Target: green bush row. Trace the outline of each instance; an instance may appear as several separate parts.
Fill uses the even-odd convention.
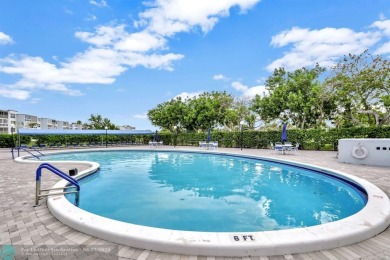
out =
[[[338,140],[345,138],[390,138],[390,126],[382,127],[361,127],[337,129],[311,129],[307,130],[295,129],[288,130],[288,140],[294,144],[299,143],[300,149],[309,150],[332,150],[336,151],[338,148]],[[270,142],[281,142],[281,131],[263,131],[245,130],[236,132],[228,131],[211,131],[211,137],[212,141],[218,141],[220,147],[232,147],[257,148],[270,148]],[[90,144],[88,143],[103,144],[106,142],[106,135],[40,135],[38,136],[21,136],[21,144],[31,144],[32,139],[37,146],[44,144],[48,146],[52,144],[59,144],[63,145],[70,144]],[[199,141],[205,141],[207,138],[207,133],[188,132],[173,133],[167,132],[159,132],[159,138],[164,144],[169,145],[198,146]],[[136,135],[130,136],[120,135],[116,136],[111,135],[107,136],[107,143],[118,143],[129,142],[141,144],[146,144],[154,138],[154,135]],[[12,135],[2,134],[0,137],[0,147],[12,147]],[[13,135],[15,142],[17,137]]]
[[[8,147],[12,147],[14,144],[16,147],[17,141],[17,135],[13,134],[15,135],[4,134],[0,134],[0,147],[3,148]],[[29,136],[21,136],[20,139],[21,143],[30,143],[31,141],[31,137]]]
[[[385,126],[383,127],[360,127],[337,129],[311,129],[307,130],[297,129],[288,130],[288,140],[294,144],[299,143],[300,145],[300,149],[309,150],[330,150],[337,151],[338,147],[338,140],[345,138],[390,138],[390,126]],[[210,138],[214,141],[218,141],[220,147],[239,147],[250,148],[270,148],[270,143],[281,142],[281,131],[261,131],[246,130],[242,131],[231,132],[223,131],[213,131]],[[199,141],[205,141],[207,137],[207,133],[180,133],[176,135],[169,133],[160,133],[159,135],[160,139],[164,141],[164,144],[173,144],[176,137],[177,145],[188,145],[197,146]]]
[[[150,138],[150,136],[144,135],[131,136],[127,135],[106,135],[108,136],[102,135],[40,135],[34,137],[35,143],[39,146],[42,144],[48,145],[47,146],[60,144],[61,145],[84,144],[89,144],[93,143],[98,144],[105,144],[106,142],[111,143],[130,143],[128,142],[136,143],[140,143],[145,144]]]

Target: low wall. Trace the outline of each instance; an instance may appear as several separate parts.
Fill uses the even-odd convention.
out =
[[[378,166],[390,166],[390,138],[378,139],[365,139],[340,139],[338,142],[338,161],[341,162],[355,164],[371,165]]]

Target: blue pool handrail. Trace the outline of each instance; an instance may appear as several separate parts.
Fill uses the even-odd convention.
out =
[[[20,155],[20,150],[22,150],[28,153],[34,157],[40,160],[40,157],[34,154],[27,149],[28,147],[21,146],[19,147],[15,147],[17,148],[13,147],[11,149],[12,159],[15,159],[14,152],[15,149],[17,149],[18,153],[18,158]],[[38,153],[42,156],[46,156],[44,154],[34,148],[30,148],[34,151]]]
[[[40,197],[46,196],[63,194],[76,193],[76,199],[75,203],[78,207],[79,202],[79,198],[80,188],[78,181],[74,178],[71,177],[54,166],[48,163],[43,163],[37,168],[36,173],[36,189],[35,206],[39,206],[39,201]],[[74,185],[75,186],[69,186],[58,188],[49,189],[43,190],[41,188],[41,181],[42,169],[46,169],[50,171],[65,180]],[[57,193],[47,194],[42,195],[40,191],[48,191],[56,189],[68,189],[73,188],[77,189],[75,190],[77,191],[70,191]]]

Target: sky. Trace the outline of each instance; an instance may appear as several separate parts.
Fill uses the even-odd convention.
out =
[[[131,125],[140,130],[157,128],[147,119],[147,112],[160,104],[178,96],[193,97],[203,92],[224,91],[239,99],[252,99],[256,94],[263,95],[265,90],[264,84],[275,68],[282,67],[289,71],[304,67],[310,68],[317,63],[328,68],[344,55],[360,53],[367,49],[371,52],[390,59],[390,0],[181,0],[9,0],[2,0],[0,6],[0,109],[15,110],[20,113],[70,122],[87,122],[91,114],[98,114],[110,119],[115,125]]]

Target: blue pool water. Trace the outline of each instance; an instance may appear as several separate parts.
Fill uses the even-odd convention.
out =
[[[338,220],[354,214],[365,206],[367,199],[365,194],[352,185],[335,178],[310,170],[269,161],[233,156],[183,152],[145,151],[102,151],[97,152],[83,152],[51,155],[46,158],[53,160],[84,160],[97,162],[102,166],[98,172],[80,181],[81,189],[79,207],[94,214],[117,220],[140,225],[179,230],[222,232],[246,232],[287,229],[317,225]],[[69,194],[68,198],[72,203],[75,197]]]

